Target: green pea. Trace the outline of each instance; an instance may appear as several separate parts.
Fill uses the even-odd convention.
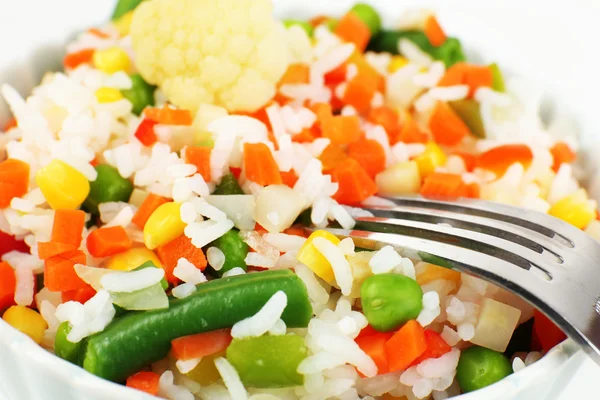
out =
[[[102,164],[95,167],[98,175],[95,181],[90,182],[90,191],[86,199],[83,204],[83,208],[92,214],[98,214],[98,205],[102,203],[111,202],[128,202],[134,185],[128,180],[122,177],[119,173],[117,169],[109,165]]]
[[[448,102],[450,106],[468,127],[472,135],[478,138],[486,138],[485,130],[481,114],[479,102],[472,99],[465,99]]]
[[[54,351],[57,356],[66,360],[73,363],[77,363],[78,362],[80,350],[83,342],[73,343],[68,340],[67,337],[71,329],[68,322],[64,322],[59,325],[57,330],[55,338]]]
[[[464,392],[469,392],[480,389],[499,381],[512,373],[512,367],[507,357],[503,354],[484,347],[474,346],[463,350],[458,363],[456,376],[459,384]]]
[[[499,67],[496,63],[494,63],[489,66],[492,72],[493,79],[492,88],[494,90],[500,92],[505,92],[505,85],[502,73]]]
[[[416,281],[408,277],[401,275],[388,273],[384,274],[373,275],[365,280],[361,288],[361,302],[363,311],[370,325],[377,330],[384,332],[394,330],[410,320],[417,318],[422,308],[422,303],[423,291]]]
[[[207,246],[214,246],[220,249],[225,254],[225,262],[221,269],[215,272],[216,275],[221,276],[226,272],[234,268],[239,267],[246,271],[247,267],[245,259],[249,251],[249,247],[242,239],[238,230],[234,228]]]
[[[245,194],[239,184],[237,180],[233,174],[229,173],[223,177],[221,181],[217,186],[213,194],[218,195],[228,195]]]
[[[381,19],[379,15],[375,9],[371,5],[364,3],[358,3],[350,10],[353,12],[368,26],[370,31],[372,35],[376,35],[381,29]]]
[[[311,37],[313,36],[314,30],[313,26],[308,22],[306,21],[297,20],[293,20],[289,19],[291,20],[284,20],[283,23],[286,28],[290,28],[292,26],[298,26],[304,30],[305,30],[308,36]]]
[[[123,90],[122,91],[123,96],[131,102],[133,107],[132,112],[137,115],[140,115],[146,106],[152,106],[155,104],[154,97],[154,92],[156,87],[149,84],[142,78],[140,74],[134,74],[130,76],[132,83],[131,89]]]
[[[227,349],[226,355],[228,360],[235,368],[244,384],[250,387],[263,388],[277,388],[303,385],[303,376],[297,372],[298,365],[307,357],[308,353],[302,337],[291,334],[278,336],[264,336],[247,339],[234,339]]]

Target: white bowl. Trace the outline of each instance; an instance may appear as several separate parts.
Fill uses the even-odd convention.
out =
[[[599,146],[597,122],[597,95],[600,89],[600,75],[597,71],[598,59],[597,40],[600,36],[600,5],[590,0],[572,0],[568,2],[536,0],[521,1],[507,0],[500,2],[469,0],[371,0],[381,12],[387,25],[391,25],[404,9],[425,6],[436,10],[445,29],[462,40],[470,59],[497,61],[504,70],[521,75],[544,88],[559,110],[573,117],[580,126],[585,168],[589,176],[595,176],[600,160],[594,157]],[[3,7],[0,39],[0,83],[9,82],[24,94],[37,84],[45,71],[59,68],[66,41],[78,32],[108,19],[114,6],[114,0],[83,1],[79,0],[20,0]],[[87,399],[139,400],[152,398],[142,393],[105,381],[43,350],[27,337],[0,320],[0,397],[15,400],[59,399],[64,400]],[[599,376],[600,369],[568,339],[534,365],[482,390],[457,397],[464,400],[517,399],[560,399],[587,398],[597,391],[594,377]],[[356,0],[315,1],[274,0],[276,13],[281,16],[309,17],[321,13],[339,15],[349,8]],[[600,199],[600,184],[588,182],[593,196]],[[6,106],[0,99],[0,122],[8,117]]]

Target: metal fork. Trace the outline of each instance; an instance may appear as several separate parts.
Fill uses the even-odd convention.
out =
[[[503,287],[520,296],[544,313],[583,348],[592,359],[600,365],[600,244],[583,232],[569,224],[551,216],[530,210],[485,201],[464,199],[454,202],[431,200],[418,197],[385,198],[395,204],[388,206],[363,206],[375,217],[360,217],[353,230],[327,229],[338,236],[353,238],[358,246],[375,248],[380,243],[415,251],[425,261],[435,259],[435,263],[480,277]]]

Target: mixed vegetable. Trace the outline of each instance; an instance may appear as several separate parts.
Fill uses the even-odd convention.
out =
[[[305,399],[374,396],[388,399],[453,395],[480,389],[500,380],[567,337],[546,317],[506,291],[454,270],[442,259],[423,253],[408,256],[389,246],[373,251],[321,229],[332,219],[348,230],[354,226],[352,204],[384,205],[375,195],[417,194],[435,198],[480,198],[537,208],[600,237],[595,204],[571,176],[570,164],[577,156],[566,139],[535,147],[526,141],[497,141],[496,115],[511,116],[509,88],[497,64],[478,65],[467,62],[459,39],[447,36],[434,14],[424,14],[399,29],[384,29],[376,9],[360,2],[339,18],[320,16],[310,20],[273,21],[268,0],[247,2],[223,16],[235,0],[119,0],[109,26],[83,34],[100,47],[72,46],[64,59],[65,79],[89,72],[100,83],[89,99],[96,113],[118,113],[114,121],[100,121],[110,132],[83,145],[69,141],[73,153],[27,162],[24,155],[7,146],[8,158],[0,163],[0,306],[3,320],[64,359],[100,377],[152,394],[175,398],[214,398],[202,390],[220,390],[221,381],[234,399],[247,399],[246,389],[294,389],[285,393]],[[46,109],[48,124],[75,124],[58,100]],[[17,119],[6,128],[26,131],[27,123],[10,100]],[[552,183],[561,179],[573,188],[564,196]],[[392,376],[394,385],[382,391],[371,389]],[[57,155],[65,139],[56,139],[52,148]],[[33,217],[43,217],[41,228]]]

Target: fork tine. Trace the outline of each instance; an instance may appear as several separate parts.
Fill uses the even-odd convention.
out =
[[[390,207],[365,207],[366,210],[378,217],[385,217],[397,219],[421,221],[436,224],[448,224],[454,227],[472,230],[498,237],[520,244],[540,253],[546,250],[560,258],[559,254],[571,247],[566,247],[562,241],[558,241],[538,232],[496,220],[473,215],[459,214],[454,212],[429,208],[405,206],[392,206]]]
[[[572,248],[574,243],[569,236],[575,233],[578,229],[558,219],[549,219],[547,215],[531,210],[506,205],[497,203],[483,202],[481,200],[461,199],[451,202],[439,200],[433,200],[420,197],[390,197],[386,198],[399,206],[403,206],[425,208],[447,211],[467,215],[473,215],[515,225],[543,235],[549,238],[555,238],[559,240],[564,244]]]

